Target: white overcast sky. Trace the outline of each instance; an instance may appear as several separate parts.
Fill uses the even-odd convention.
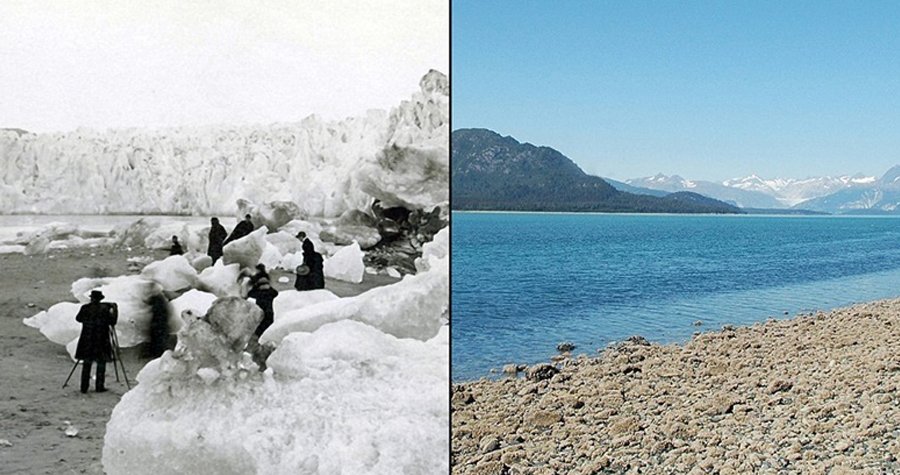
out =
[[[220,124],[262,124],[297,121],[313,113],[329,120],[361,115],[371,108],[388,109],[418,90],[418,80],[431,68],[449,73],[449,0],[408,0],[148,1],[4,1],[0,2],[0,127],[17,127],[36,132],[64,131],[83,126],[100,129],[121,127]]]

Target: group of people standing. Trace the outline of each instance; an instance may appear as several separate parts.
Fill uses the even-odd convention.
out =
[[[294,287],[298,290],[311,290],[324,288],[323,256],[316,251],[313,242],[307,238],[306,232],[300,231],[295,237],[300,241],[303,255],[303,263],[294,270],[297,276]],[[249,235],[255,228],[248,213],[242,221],[238,223],[230,235],[216,217],[211,218],[211,227],[208,235],[209,241],[207,254],[211,257],[213,265],[223,254],[223,249],[228,243]]]
[[[115,303],[103,302],[104,296],[99,290],[93,290],[90,295],[90,302],[82,306],[75,320],[83,324],[75,357],[83,363],[80,392],[88,392],[92,365],[96,364],[96,392],[104,392],[106,362],[113,362],[115,358],[111,336],[118,318],[118,310]],[[258,338],[274,321],[273,301],[279,293],[272,284],[267,270],[262,263],[256,265],[256,272],[249,277],[246,297],[253,298],[263,312],[263,318],[254,332]],[[325,288],[322,255],[316,251],[313,243],[307,238],[306,233],[301,231],[295,236],[301,243],[303,263],[295,269],[296,277],[294,288],[301,291]],[[255,228],[249,214],[235,226],[230,236],[216,217],[211,218],[207,253],[214,263],[223,256],[223,249],[226,244],[250,234]],[[151,299],[150,304],[154,317],[154,328],[166,328],[167,313],[156,309],[165,306]],[[153,344],[167,340],[159,335],[151,335],[151,346],[155,346],[151,355],[157,356],[165,350],[164,343]],[[170,255],[182,255],[184,251],[177,237],[173,235]]]
[[[324,275],[322,255],[315,250],[315,246],[307,237],[305,232],[301,231],[295,237],[300,241],[303,255],[303,263],[295,269],[296,278],[294,287],[298,290],[324,289]],[[237,224],[230,235],[220,223],[217,217],[211,218],[211,226],[208,235],[209,243],[207,253],[212,260],[212,264],[223,257],[225,245],[250,234],[255,228],[252,222],[251,215],[247,214],[244,219]],[[170,248],[170,255],[182,255],[184,250],[177,236],[173,236]]]

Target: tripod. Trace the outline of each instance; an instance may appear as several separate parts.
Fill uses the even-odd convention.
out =
[[[117,382],[120,381],[118,372],[119,366],[121,366],[122,374],[125,380],[127,388],[130,390],[130,385],[125,368],[120,355],[120,349],[116,332],[114,326],[110,326],[110,343],[114,353],[113,364]],[[83,360],[76,360],[71,370],[62,387],[65,389],[79,363],[83,364]]]

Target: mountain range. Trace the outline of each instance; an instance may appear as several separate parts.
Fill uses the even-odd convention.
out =
[[[754,175],[717,182],[686,179],[677,175],[659,175],[620,181],[588,175],[570,159],[553,148],[533,146],[485,129],[462,129],[452,132],[452,199],[454,209],[638,212],[693,212],[734,213],[743,210],[754,213],[765,212],[792,214],[809,212],[839,214],[900,214],[900,165],[893,167],[880,177],[858,175],[767,179]]]
[[[804,210],[840,214],[852,213],[891,214],[900,214],[900,166],[894,166],[880,178],[860,175],[832,177],[828,176],[800,179],[788,178],[766,179],[754,175],[717,182],[688,180],[677,175],[668,176],[662,174],[610,183],[622,183],[622,190],[646,189],[656,193],[661,191],[672,192],[688,190],[744,208],[754,208]]]
[[[451,158],[452,174],[451,200],[454,209],[471,210],[572,211],[695,213],[740,213],[739,208],[693,192],[679,192],[658,196],[620,191],[601,178],[587,174],[570,159],[554,149],[520,142],[511,137],[505,137],[486,129],[459,129],[451,134]]]

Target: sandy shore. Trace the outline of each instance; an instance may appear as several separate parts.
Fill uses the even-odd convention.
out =
[[[529,368],[528,378],[477,381],[452,386],[452,472],[461,474],[730,473],[900,473],[900,300],[885,300],[813,315],[702,334],[683,345],[656,345],[637,338],[605,350],[598,358],[567,359],[558,365],[559,372],[537,365]]]
[[[103,473],[100,461],[106,425],[113,408],[126,390],[125,382],[117,383],[112,367],[108,367],[106,377],[108,392],[80,394],[79,389],[80,367],[65,389],[61,387],[73,365],[63,346],[52,343],[36,330],[22,324],[23,319],[62,301],[76,302],[69,290],[73,281],[86,276],[110,276],[134,273],[126,261],[127,257],[148,256],[158,259],[168,256],[165,251],[93,249],[57,252],[31,257],[18,254],[0,254],[0,341],[0,439],[0,474],[36,474]],[[328,280],[325,287],[341,296],[355,295],[370,288],[395,282],[392,277],[367,275],[363,283],[358,285]],[[132,379],[148,360],[141,357],[141,348],[127,349],[122,356],[128,375]],[[291,289],[293,283],[276,283],[281,272],[271,272],[278,290]],[[79,430],[76,437],[65,436],[66,420]]]

